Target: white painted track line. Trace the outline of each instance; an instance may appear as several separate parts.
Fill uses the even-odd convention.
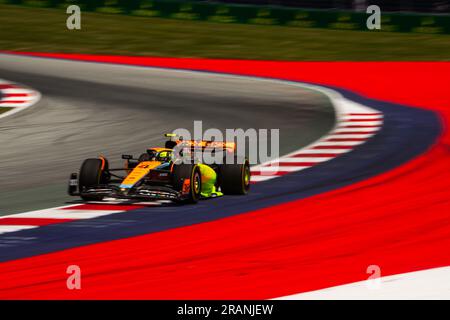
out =
[[[450,267],[446,267],[429,269],[419,271],[388,276],[375,279],[357,282],[340,286],[332,287],[320,290],[296,294],[278,298],[276,300],[382,300],[419,299],[424,300],[429,299],[450,300]]]
[[[279,162],[285,162],[283,163],[290,162],[303,162],[307,163],[312,162],[321,162],[330,160],[334,158],[335,157],[287,157],[279,160]]]
[[[107,215],[123,212],[123,210],[80,210],[58,209],[45,209],[43,210],[39,210],[25,213],[15,214],[13,218],[46,218],[69,219],[90,219]]]
[[[37,228],[37,226],[21,225],[0,225],[0,234],[19,231],[29,229]]]

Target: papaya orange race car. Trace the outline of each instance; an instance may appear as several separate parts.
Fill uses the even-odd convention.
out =
[[[248,158],[239,158],[235,154],[235,144],[228,142],[206,141],[196,141],[192,140],[184,141],[173,141],[169,139],[164,148],[160,147],[150,148],[137,159],[130,155],[121,155],[126,164],[121,168],[110,168],[108,160],[104,157],[86,159],[81,166],[79,173],[72,173],[69,182],[68,193],[72,196],[79,196],[86,201],[100,201],[107,197],[123,199],[152,200],[160,199],[195,203],[202,197],[212,197],[224,194],[248,194],[250,183],[250,170]],[[174,148],[181,147],[192,151],[188,154],[195,155],[194,149],[202,151],[219,150],[223,152],[223,157],[231,154],[234,159],[233,163],[205,164],[198,162],[193,155],[188,163],[177,161],[174,157]],[[168,134],[167,138],[173,136]]]

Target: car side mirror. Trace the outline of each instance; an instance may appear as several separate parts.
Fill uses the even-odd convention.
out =
[[[123,154],[122,157],[122,159],[126,160],[130,160],[134,158],[133,157],[132,155]]]

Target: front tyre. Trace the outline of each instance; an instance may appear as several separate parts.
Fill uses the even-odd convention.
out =
[[[104,170],[107,166],[106,159],[97,159],[91,158],[84,161],[80,169],[79,178],[79,188],[80,192],[82,192],[97,185],[105,183],[107,179]],[[86,201],[101,201],[103,198],[103,196],[93,195],[81,195],[81,198]]]
[[[187,198],[182,202],[193,203],[197,203],[200,198],[201,188],[201,176],[200,169],[197,165],[193,164],[174,164],[173,168],[172,179],[172,183],[175,190],[183,193]]]

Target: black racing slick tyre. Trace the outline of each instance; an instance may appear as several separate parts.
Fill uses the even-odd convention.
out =
[[[107,164],[102,162],[107,160],[104,160],[91,158],[84,161],[80,169],[79,178],[79,188],[81,192],[91,187],[107,182],[105,177],[104,170]],[[91,195],[82,195],[81,198],[86,201],[101,201],[103,198],[103,196]]]
[[[174,164],[173,168],[172,177],[172,182],[173,186],[176,191],[183,192],[184,184],[187,178],[190,181],[188,193],[186,199],[181,201],[187,203],[197,203],[200,198],[201,188],[201,176],[200,169],[197,165],[193,164]]]
[[[250,186],[250,167],[248,159],[241,159],[241,161],[235,160],[234,164],[225,164],[221,165],[219,170],[220,178],[220,184],[221,190],[224,194],[233,195],[244,195],[248,193]]]

